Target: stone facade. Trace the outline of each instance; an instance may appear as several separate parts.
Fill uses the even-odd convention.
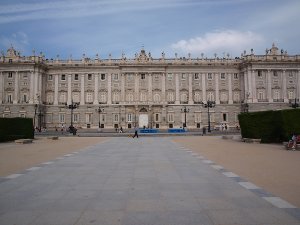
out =
[[[94,60],[83,56],[81,60],[74,60],[70,58],[66,60],[54,59],[46,59],[44,55],[22,56],[12,46],[0,59],[0,117],[28,117],[35,118],[35,124],[42,127],[51,128],[70,125],[71,119],[71,110],[66,106],[75,105],[72,121],[75,127],[88,128],[121,128],[146,127],[167,129],[182,127],[185,122],[188,128],[201,128],[208,125],[208,109],[202,105],[208,100],[215,101],[215,107],[210,108],[211,124],[215,127],[225,123],[230,127],[234,127],[238,124],[237,115],[245,110],[254,111],[289,108],[290,101],[300,101],[300,55],[289,56],[283,49],[280,53],[274,43],[272,47],[265,55],[255,55],[252,49],[250,54],[243,53],[239,58],[192,58],[178,58],[176,53],[175,58],[165,58],[164,52],[159,59],[152,58],[150,53],[146,53],[144,49],[132,59],[127,59],[123,53],[121,59],[112,59],[111,55],[106,59],[100,59],[97,54]]]

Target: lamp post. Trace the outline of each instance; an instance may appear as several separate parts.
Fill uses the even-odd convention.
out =
[[[41,106],[39,107],[38,122],[38,126],[39,132],[41,132],[42,122],[42,118],[43,114],[42,113]]]
[[[290,102],[290,107],[294,108],[295,109],[299,107],[299,103],[298,105],[297,100],[295,97],[294,102],[295,103]]]
[[[99,105],[98,109],[95,110],[98,112],[99,118],[99,123],[98,126],[100,130],[101,127],[101,113],[104,112],[104,108],[103,110]]]
[[[249,107],[248,103],[242,103],[242,112],[247,113],[249,112]]]
[[[186,108],[186,106],[184,106],[184,108],[181,109],[181,113],[182,111],[185,115],[184,120],[185,118],[184,122],[183,127],[184,128],[188,127],[185,125],[187,125],[186,120],[186,115],[189,111],[190,110]]]
[[[210,118],[210,113],[209,109],[215,107],[216,103],[215,105],[215,101],[209,101],[208,99],[207,103],[203,103],[202,101],[203,106],[208,109],[208,132],[211,132],[211,126],[210,121],[211,123]]]
[[[67,105],[66,103],[66,108],[70,109],[71,111],[71,124],[69,128],[69,131],[74,134],[75,136],[76,132],[73,126],[73,110],[77,108],[78,108],[79,103],[78,105],[78,103],[73,103],[73,99],[70,105]]]

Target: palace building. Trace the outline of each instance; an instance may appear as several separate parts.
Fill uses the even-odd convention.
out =
[[[272,49],[267,49],[265,55],[255,55],[252,49],[248,55],[245,51],[240,57],[232,58],[228,55],[224,57],[204,58],[203,53],[201,58],[182,57],[166,58],[163,52],[160,58],[154,58],[143,49],[133,58],[126,58],[124,54],[118,59],[111,58],[103,59],[97,55],[92,59],[83,55],[82,59],[52,59],[46,59],[43,54],[37,55],[33,52],[32,56],[23,56],[12,47],[0,56],[0,117],[25,117],[34,118],[35,126],[50,128],[70,125],[71,121],[76,128],[123,128],[144,127],[165,129],[170,128],[177,128],[185,126],[189,129],[198,129],[208,125],[208,114],[213,128],[225,123],[229,127],[234,127],[238,125],[237,115],[242,112],[252,111],[275,110],[289,108],[291,103],[299,102],[300,96],[300,55],[288,55],[286,51],[280,50],[273,44]],[[208,100],[216,102],[212,108],[204,108]]]

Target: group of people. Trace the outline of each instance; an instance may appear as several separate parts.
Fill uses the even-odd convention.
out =
[[[292,135],[292,137],[288,144],[288,147],[292,149],[292,150],[296,150],[297,145],[297,141],[298,137],[295,133]]]

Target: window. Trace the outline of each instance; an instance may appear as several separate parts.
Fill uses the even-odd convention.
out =
[[[12,63],[14,61],[11,59],[9,59],[9,63]]]
[[[119,74],[114,74],[113,78],[114,80],[118,80],[119,78]]]
[[[140,95],[140,101],[146,101],[147,99],[145,91],[144,93],[143,91]]]
[[[240,94],[238,92],[234,92],[233,99],[234,102],[239,102],[240,100]]]
[[[145,74],[141,74],[141,79],[145,79]]]
[[[195,121],[196,123],[200,123],[201,121],[201,112],[195,112]]]
[[[86,98],[86,102],[88,103],[92,103],[93,101],[93,93],[87,93]]]
[[[105,74],[101,74],[101,80],[105,80]]]
[[[59,123],[63,124],[64,122],[65,124],[65,114],[60,113],[59,116]]]
[[[92,79],[92,74],[88,74],[88,80],[91,81]]]
[[[115,102],[119,102],[119,93],[118,92],[114,92],[112,97],[114,98],[112,98],[113,102],[117,103]]]
[[[65,103],[66,101],[66,93],[65,92],[61,92],[60,94],[59,101],[61,103]]]
[[[220,98],[221,102],[225,102],[228,101],[227,93],[223,93],[225,92],[221,93],[221,97],[220,95],[221,99]]]
[[[19,117],[23,118],[27,117],[25,115],[25,113],[20,113]]]
[[[74,80],[77,81],[79,80],[79,75],[77,74],[74,75]]]
[[[80,102],[80,97],[79,99],[80,94],[78,92],[74,92],[73,94],[73,98],[72,96],[74,102],[76,103]]]
[[[127,74],[127,80],[129,81],[133,80],[133,74]]]
[[[7,103],[12,103],[12,94],[7,94]]]
[[[89,124],[91,123],[92,115],[88,113],[87,115],[86,113],[86,123]]]
[[[8,78],[12,78],[13,74],[12,76],[12,72],[9,72],[8,74]]]
[[[220,78],[220,79],[225,80],[225,73],[221,73]]]
[[[106,119],[106,115],[105,114],[101,114],[101,122],[104,123],[105,123]],[[101,128],[103,128],[102,126]]]
[[[288,72],[288,76],[291,78],[293,78],[293,73],[292,72]]]
[[[132,93],[128,93],[127,96],[127,101],[130,102],[134,101],[133,96],[133,94]]]
[[[160,117],[159,113],[155,113],[154,116],[154,118],[155,122],[159,122],[160,121]]]
[[[280,94],[279,90],[275,90],[274,93],[274,99],[276,100],[280,99]]]
[[[79,114],[78,113],[74,113],[73,116],[73,121],[74,123],[78,123],[79,121]]]
[[[186,80],[186,74],[184,73],[182,73],[181,78],[182,80]]]
[[[153,98],[154,102],[160,102],[160,95],[158,94],[154,94]]]
[[[119,122],[119,115],[118,114],[114,114],[113,116],[114,122]]]
[[[183,102],[187,102],[188,100],[187,94],[185,93],[184,93],[180,95],[180,101]]]
[[[194,100],[197,104],[197,102],[201,102],[201,96],[199,92],[195,92],[194,96]]]
[[[258,77],[261,78],[262,78],[262,71],[260,70],[258,70]]]
[[[166,118],[168,118],[168,122],[174,122],[174,113],[168,113],[168,117]]]
[[[23,77],[23,79],[28,79],[28,75],[26,74],[24,74]]]
[[[194,75],[194,79],[197,80],[199,80],[199,73],[195,73]]]
[[[207,100],[210,101],[214,101],[214,93],[212,92],[208,92],[207,95]]]
[[[238,79],[239,77],[238,78],[238,73],[234,73],[234,79]]]
[[[100,96],[100,101],[101,103],[105,103],[106,101],[106,94],[105,93],[101,93]]]
[[[277,71],[273,71],[273,75],[274,77],[278,77],[278,75]]]
[[[53,75],[49,74],[51,75],[48,75],[48,79],[49,81],[53,80]]]
[[[173,78],[173,74],[172,73],[168,73],[167,75],[167,79],[170,80],[174,79]]]
[[[288,94],[288,99],[294,99],[294,92],[293,91],[289,91]]]
[[[22,98],[22,102],[26,103],[28,100],[27,94],[23,94]]]
[[[172,92],[168,92],[167,95],[167,101],[170,102],[174,102],[174,93]]]
[[[132,114],[130,113],[128,114],[127,115],[127,122],[132,122]]]
[[[212,73],[208,73],[207,75],[207,79],[210,80],[212,79]]]
[[[66,75],[64,74],[61,75],[61,80],[64,81],[66,80]]]
[[[222,113],[222,117],[224,123],[225,122],[227,121],[227,113]]]
[[[46,98],[46,102],[49,103],[53,103],[53,94],[51,93],[47,93]]]
[[[258,100],[264,100],[265,99],[264,96],[264,92],[263,91],[259,91],[258,94]]]

